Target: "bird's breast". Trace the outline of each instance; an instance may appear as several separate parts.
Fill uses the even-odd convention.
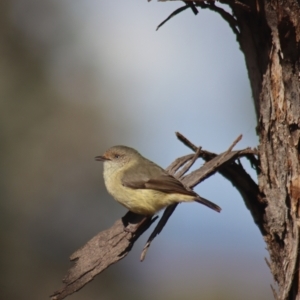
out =
[[[173,203],[184,201],[191,201],[193,197],[188,195],[172,194],[168,194],[157,190],[149,189],[134,189],[129,187],[123,186],[122,182],[122,178],[124,173],[123,171],[110,172],[110,170],[104,170],[104,174],[105,184],[108,191],[112,196],[115,200],[124,206],[129,210],[135,213],[145,215],[153,215],[165,207]]]

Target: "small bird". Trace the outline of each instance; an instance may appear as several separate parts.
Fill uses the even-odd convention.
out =
[[[162,209],[172,204],[183,202],[190,202],[195,201],[204,205],[220,213],[221,208],[208,200],[201,197],[193,191],[187,190],[181,182],[169,174],[162,168],[144,157],[140,153],[134,149],[126,146],[114,146],[109,149],[101,156],[94,157],[96,160],[104,162],[104,170],[103,174],[106,187],[108,191],[113,197],[118,202],[134,213],[146,216],[152,216]]]

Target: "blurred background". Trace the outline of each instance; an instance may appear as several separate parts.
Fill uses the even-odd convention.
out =
[[[115,144],[124,144],[138,149],[143,155],[165,167],[178,157],[191,152],[176,139],[174,132],[179,131],[197,145],[217,153],[226,150],[237,136],[242,133],[243,139],[236,148],[254,147],[259,143],[255,133],[256,119],[244,59],[228,25],[215,13],[203,10],[196,16],[188,10],[173,18],[157,32],[155,27],[183,3],[179,2],[160,3],[143,1],[47,0],[5,0],[0,2],[0,55],[1,189],[0,216],[1,250],[0,265],[1,276],[0,299],[46,299],[61,286],[61,281],[70,265],[68,257],[97,233],[109,227],[127,211],[113,200],[105,190],[102,175],[102,165],[93,159]],[[240,196],[230,183],[217,174],[196,188],[197,192],[220,205],[223,209],[221,215],[196,204],[185,204],[178,207],[163,231],[153,243],[143,264],[139,260],[140,253],[151,231],[147,231],[138,241],[129,255],[122,261],[108,269],[80,291],[67,299],[271,299],[271,275],[264,260],[268,255],[262,238]],[[244,160],[244,165],[255,178],[254,173]]]

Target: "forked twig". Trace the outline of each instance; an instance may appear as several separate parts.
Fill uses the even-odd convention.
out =
[[[176,174],[176,177],[180,179],[183,175],[187,173],[192,166],[199,157],[201,151],[201,147],[199,147],[191,160],[185,165],[183,169],[178,172],[178,174]]]
[[[188,5],[184,5],[186,6],[183,6],[177,9],[173,12],[162,22],[157,26],[156,31],[168,21],[175,16],[185,10],[191,7]]]
[[[171,174],[175,173],[175,172],[189,161],[194,158],[194,154],[190,154],[185,156],[177,158],[174,162],[170,163],[172,164],[166,168],[166,171]]]
[[[184,178],[183,176],[190,168],[195,162],[199,156],[202,150],[194,145],[186,138],[180,133],[176,132],[177,137],[183,140],[185,144],[189,145],[193,149],[197,149],[191,160],[187,160],[187,156],[185,157],[186,165],[183,169],[176,174],[176,170],[173,171],[171,175],[175,177],[191,183],[186,185],[190,188],[193,187],[213,173],[217,170],[221,163],[223,164],[232,159],[235,154],[239,153],[239,151],[234,152],[231,156],[231,152],[235,145],[242,139],[242,135],[238,136],[234,141],[227,151],[220,155],[212,159],[212,161],[206,163],[205,165],[193,172],[191,177],[186,176]],[[177,204],[167,207],[161,219],[147,241],[142,251],[141,256],[141,261],[143,261],[145,257],[146,253],[150,246],[154,238],[160,233],[177,206]],[[196,177],[195,181],[191,178]],[[188,178],[188,180],[185,179]]]

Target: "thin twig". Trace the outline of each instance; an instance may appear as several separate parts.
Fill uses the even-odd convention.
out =
[[[226,154],[232,151],[232,150],[236,145],[242,138],[242,134],[240,135],[239,135],[229,148],[226,153]]]
[[[197,15],[199,13],[197,9],[192,1],[183,1],[184,3],[190,7],[194,14],[195,15]]]
[[[197,151],[198,147],[196,146],[191,142],[184,136],[179,132],[175,132],[175,134],[180,141],[189,148],[195,152]]]
[[[206,9],[206,8],[218,13],[228,24],[231,28],[236,36],[238,40],[240,33],[237,26],[238,25],[237,21],[230,13],[226,12],[223,8],[216,6],[214,2],[205,3],[203,2],[197,2],[196,5],[204,9]]]
[[[147,251],[155,237],[160,233],[166,224],[168,220],[176,208],[178,204],[178,203],[171,205],[166,208],[161,219],[159,221],[156,227],[148,239],[143,249],[140,257],[140,261],[143,261],[145,258]]]
[[[183,11],[191,7],[188,5],[184,5],[186,6],[183,6],[177,9],[172,13],[162,22],[157,26],[156,31],[163,25],[172,18]]]
[[[187,173],[192,166],[198,158],[200,154],[201,150],[201,147],[199,147],[195,153],[192,159],[193,160],[191,160],[185,165],[183,169],[178,172],[178,174],[176,174],[176,177],[180,179],[185,173]]]
[[[175,173],[176,171],[190,160],[194,157],[194,154],[190,154],[176,159],[170,166],[166,168],[166,171],[170,173],[171,174]]]

